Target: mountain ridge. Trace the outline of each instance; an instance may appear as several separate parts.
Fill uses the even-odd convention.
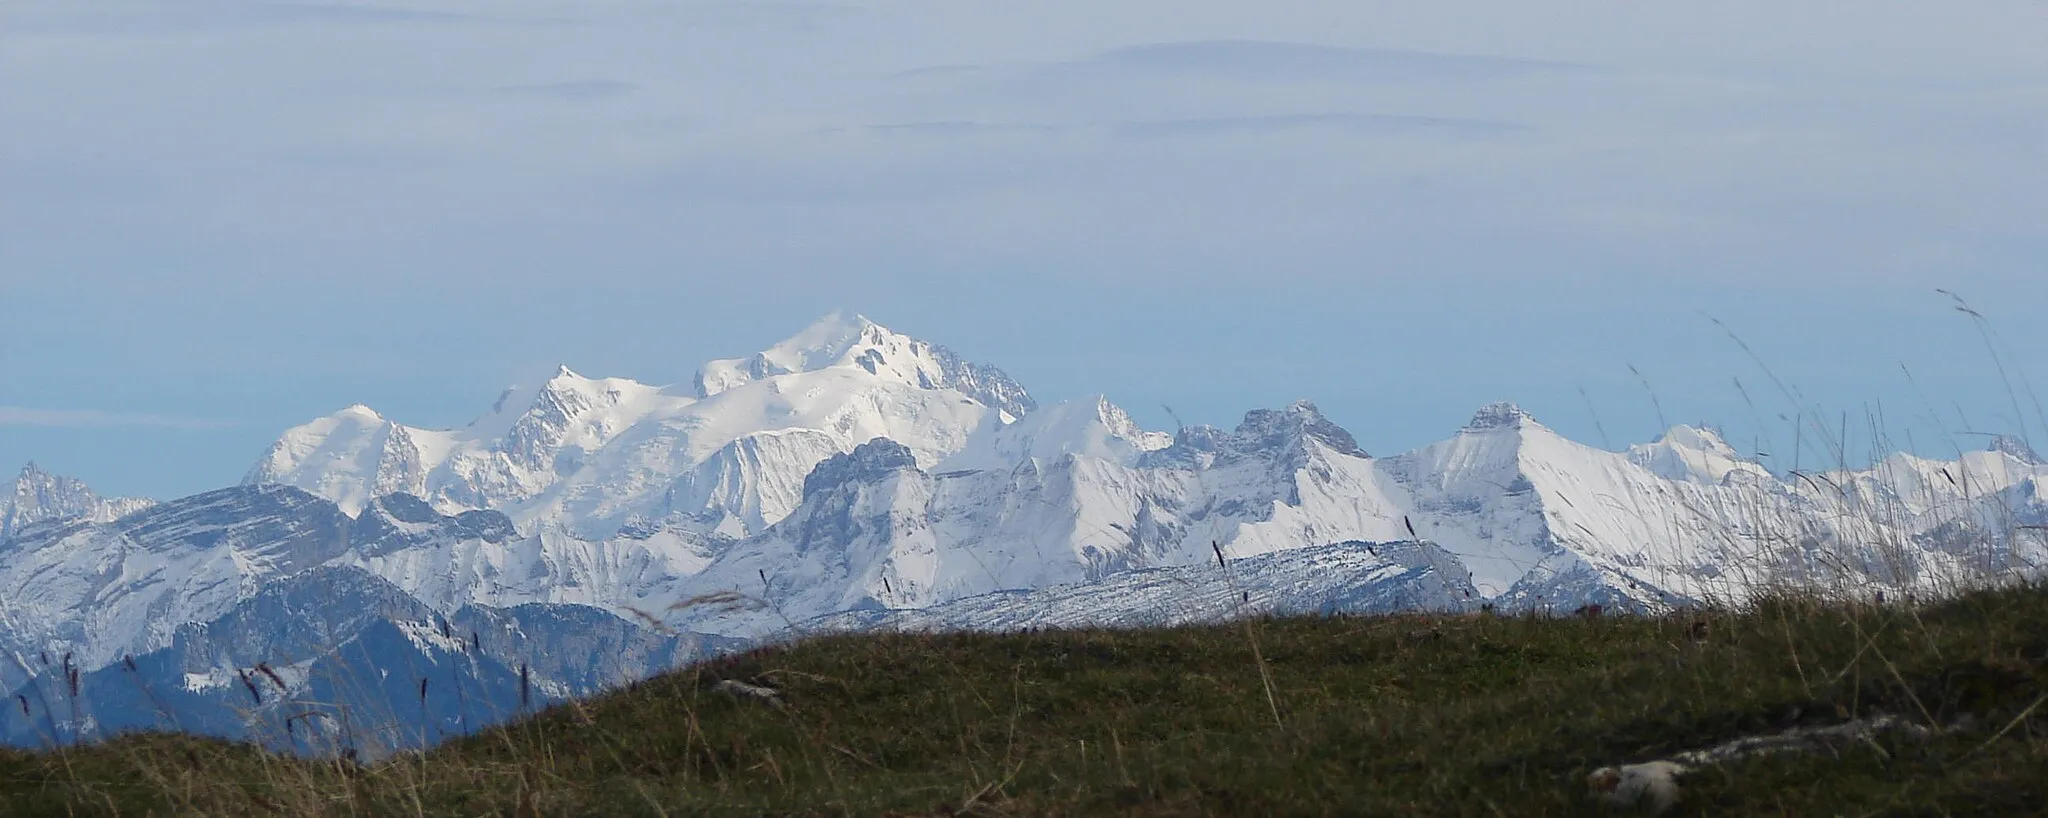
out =
[[[1848,597],[1926,593],[2048,565],[2048,545],[2026,534],[2048,521],[2048,469],[2015,440],[1943,461],[1898,453],[1863,469],[1781,477],[1739,453],[1708,426],[1673,426],[1655,441],[1613,451],[1571,441],[1510,402],[1485,405],[1444,441],[1376,457],[1308,400],[1247,411],[1238,424],[1148,431],[1103,395],[1041,407],[1007,376],[856,316],[833,315],[757,355],[708,362],[688,390],[582,376],[566,366],[532,388],[510,390],[466,428],[440,431],[403,426],[360,404],[285,432],[240,486],[157,504],[105,520],[89,512],[32,523],[0,542],[0,687],[49,679],[48,656],[90,675],[179,646],[180,629],[219,623],[279,584],[329,588],[333,600],[403,597],[373,638],[392,662],[469,662],[412,624],[472,612],[537,611],[535,642],[582,652],[602,632],[636,640],[683,634],[707,646],[736,646],[834,627],[997,627],[1190,621],[1249,612],[1429,610],[1657,611],[1739,602],[1787,585]],[[310,609],[221,626],[289,654],[293,629],[331,613]],[[501,682],[514,661],[477,671]]]

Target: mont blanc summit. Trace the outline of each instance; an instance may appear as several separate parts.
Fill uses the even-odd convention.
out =
[[[999,369],[965,361],[949,350],[895,333],[862,317],[833,314],[770,348],[746,357],[708,361],[688,385],[660,387],[625,379],[591,379],[565,368],[538,386],[509,388],[489,411],[462,429],[434,430],[405,426],[358,405],[288,431],[252,469],[245,482],[290,484],[357,511],[375,497],[399,491],[419,496],[444,513],[488,508],[505,512],[524,528],[556,527],[587,538],[609,538],[633,521],[685,518],[728,536],[750,536],[788,515],[800,500],[804,478],[818,462],[880,436],[905,444],[928,466],[961,450],[984,419],[1015,420],[1036,408],[1026,391]]]

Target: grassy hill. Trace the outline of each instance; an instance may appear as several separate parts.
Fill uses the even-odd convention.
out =
[[[1430,617],[1303,618],[1147,631],[1042,632],[1005,635],[858,635],[822,637],[697,666],[418,754],[369,765],[289,759],[215,742],[156,734],[45,753],[0,752],[0,811],[12,814],[812,815],[1343,814],[1546,815],[1596,812],[1584,779],[1597,766],[1650,759],[1735,738],[1884,712],[1947,730],[1923,740],[1897,732],[1835,752],[1759,757],[1703,770],[1684,779],[1685,797],[1673,814],[2041,814],[2048,800],[2048,588],[1981,592],[1935,606],[1844,607],[1780,601],[1741,612],[1645,618]],[[718,690],[724,679],[780,689],[781,706]]]

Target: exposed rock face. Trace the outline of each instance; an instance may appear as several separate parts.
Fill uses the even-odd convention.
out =
[[[916,457],[906,446],[884,438],[879,438],[858,446],[850,453],[833,455],[817,465],[805,479],[803,495],[807,500],[819,492],[838,487],[845,484],[870,482],[900,470],[917,468]]]

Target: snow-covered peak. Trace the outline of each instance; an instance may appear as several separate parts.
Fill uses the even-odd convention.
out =
[[[1729,456],[1735,456],[1735,450],[1725,440],[1718,430],[1704,426],[1698,427],[1680,424],[1669,429],[1658,441],[1679,447]]]
[[[782,370],[793,372],[811,371],[833,365],[844,365],[857,349],[897,346],[907,339],[857,314],[850,315],[836,311],[823,317],[792,336],[762,352],[759,356]]]
[[[2025,464],[2032,465],[2047,465],[2024,438],[2010,435],[1996,435],[1988,446],[1989,451],[2006,454]]]
[[[1146,453],[1140,463],[1149,467],[1202,468],[1254,459],[1269,460],[1282,464],[1289,470],[1303,466],[1312,442],[1339,454],[1364,459],[1370,456],[1357,446],[1355,439],[1349,432],[1328,419],[1309,400],[1299,400],[1282,409],[1257,409],[1249,411],[1235,429],[1227,432],[1212,426],[1200,425],[1184,427],[1176,433],[1171,446]]]
[[[663,400],[662,389],[623,378],[595,379],[583,377],[563,366],[554,377],[543,383],[530,406],[509,426],[497,448],[512,456],[534,460],[566,444],[592,450],[664,403],[676,403],[675,399]]]
[[[16,480],[17,490],[44,486],[65,488],[84,489],[84,484],[76,479],[54,474],[43,469],[32,459],[19,470]]]
[[[471,438],[494,439],[508,434],[522,419],[535,413],[562,413],[564,407],[575,407],[575,411],[594,406],[620,406],[632,403],[642,403],[663,392],[661,388],[622,378],[590,378],[579,374],[566,365],[558,365],[546,379],[533,381],[531,385],[516,385],[508,388],[500,395],[489,412],[470,422],[463,432]]]
[[[0,539],[6,538],[24,526],[44,521],[81,519],[93,522],[107,522],[153,505],[155,501],[138,498],[103,498],[78,479],[48,472],[31,461],[21,469],[11,486],[0,484]]]
[[[750,356],[709,361],[700,368],[697,378],[697,391],[700,396],[709,397],[752,382],[784,374],[813,371],[835,366],[853,366],[872,357],[866,353],[878,347],[892,347],[899,336],[861,316],[834,312],[814,322],[794,335]]]
[[[1097,417],[1109,432],[1118,438],[1130,443],[1141,451],[1155,451],[1172,445],[1173,435],[1169,433],[1144,430],[1122,407],[1110,402],[1106,396],[1098,395],[1093,398]]]
[[[502,434],[503,429],[533,407],[545,391],[574,390],[577,382],[587,380],[565,364],[558,364],[543,377],[542,372],[537,370],[504,390],[493,403],[490,411],[472,421],[467,427],[490,436],[494,420],[498,420],[496,434]]]
[[[365,405],[357,404],[286,431],[270,448],[248,474],[244,484],[285,483],[334,501],[352,513],[377,494],[377,475],[386,457],[387,445],[402,429]]]
[[[1506,429],[1520,429],[1535,422],[1532,415],[1514,403],[1504,402],[1497,402],[1481,407],[1461,431],[1468,432],[1483,432]]]
[[[1296,400],[1282,410],[1256,409],[1249,412],[1234,432],[1238,447],[1258,451],[1269,451],[1292,445],[1297,441],[1313,439],[1337,452],[1361,458],[1370,456],[1358,446],[1352,434],[1325,417],[1311,400]]]
[[[1665,479],[1706,484],[1719,484],[1732,473],[1741,472],[1755,476],[1768,477],[1768,471],[1759,464],[1746,460],[1712,428],[1680,425],[1669,429],[1657,442],[1631,446],[1627,453],[1632,462]]]
[[[858,368],[873,376],[922,389],[952,388],[1013,417],[1022,417],[1037,407],[1026,391],[1005,373],[993,367],[967,362],[946,348],[900,334],[860,316],[834,312],[791,337],[749,357],[712,360],[701,367],[696,380],[697,395],[707,398],[748,384],[780,376],[838,368]]]

